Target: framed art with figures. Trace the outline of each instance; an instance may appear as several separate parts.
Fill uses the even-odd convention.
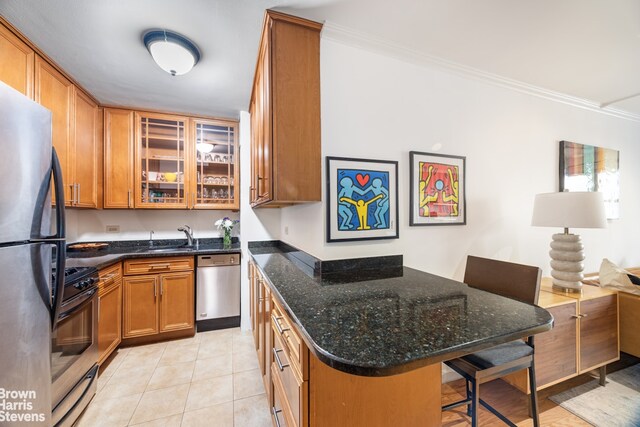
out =
[[[327,242],[332,242],[383,239],[393,239],[399,237],[398,219],[398,183],[397,178],[398,162],[394,161],[374,160],[334,157],[326,157],[327,227]]]
[[[410,151],[410,226],[442,225],[466,225],[465,161],[466,157],[429,153]]]

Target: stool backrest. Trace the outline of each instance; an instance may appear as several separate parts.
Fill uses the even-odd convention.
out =
[[[473,256],[468,256],[465,271],[464,282],[471,287],[475,288],[531,304],[537,304],[541,278],[541,269],[537,267],[484,258]]]

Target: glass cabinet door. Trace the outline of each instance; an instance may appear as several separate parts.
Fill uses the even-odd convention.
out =
[[[195,150],[191,150],[195,157],[195,174],[191,178],[194,183],[192,196],[195,201],[194,208],[203,208],[238,209],[239,206],[236,189],[238,157],[236,140],[237,134],[236,124],[231,122],[194,120],[194,128]]]
[[[136,114],[139,138],[137,154],[138,164],[137,173],[136,207],[159,208],[163,209],[172,208],[186,208],[188,193],[185,189],[187,184],[186,145],[186,118],[167,115],[143,113],[145,114]]]

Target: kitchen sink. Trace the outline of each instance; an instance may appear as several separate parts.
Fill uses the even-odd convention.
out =
[[[190,252],[194,250],[194,247],[190,246],[177,246],[173,247],[161,246],[152,247],[144,248],[137,250],[137,252],[147,252],[156,253],[177,252]]]

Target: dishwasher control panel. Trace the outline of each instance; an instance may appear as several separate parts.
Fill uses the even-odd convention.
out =
[[[237,254],[230,254],[208,255],[204,255],[198,256],[198,260],[197,263],[198,267],[210,267],[221,266],[240,265],[240,253]]]

